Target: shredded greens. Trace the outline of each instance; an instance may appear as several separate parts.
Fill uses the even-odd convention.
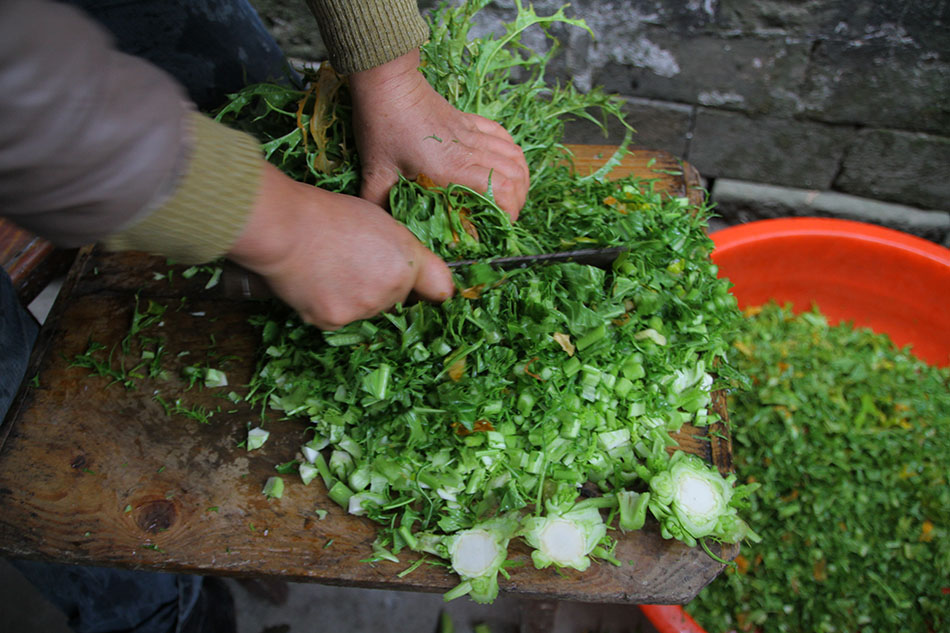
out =
[[[789,309],[772,304],[752,313],[743,332],[734,342],[739,368],[753,378],[753,389],[733,396],[730,403],[738,477],[762,485],[746,514],[754,525],[761,526],[762,542],[746,547],[734,567],[706,588],[688,609],[710,633],[733,630],[764,632],[804,631],[845,632],[948,630],[950,618],[950,369],[927,366],[903,350],[897,349],[886,336],[842,324],[831,328],[818,309],[795,316]]]
[[[649,181],[605,179],[623,151],[607,161],[607,168],[590,175],[573,174],[561,137],[566,119],[582,117],[597,122],[621,116],[621,102],[596,90],[583,95],[570,86],[548,86],[543,75],[558,42],[541,54],[523,45],[522,34],[558,22],[586,28],[560,11],[544,18],[517,1],[518,17],[502,33],[475,40],[469,36],[473,14],[488,2],[474,1],[434,13],[431,41],[423,47],[423,70],[430,82],[457,107],[498,120],[523,148],[532,174],[531,189],[519,222],[512,224],[491,197],[456,184],[438,188],[425,178],[399,181],[390,194],[391,212],[427,246],[448,260],[546,252],[589,246],[629,246],[610,271],[572,263],[504,272],[479,263],[456,275],[457,294],[442,305],[415,303],[329,333],[317,331],[280,306],[254,320],[262,334],[262,355],[247,399],[266,410],[309,421],[312,439],[301,448],[298,470],[304,485],[320,476],[331,498],[352,513],[372,519],[379,527],[372,560],[396,560],[406,550],[449,558],[462,583],[446,597],[470,594],[474,600],[491,601],[497,593],[497,573],[503,573],[508,541],[518,537],[537,548],[534,564],[587,568],[591,557],[618,564],[601,510],[608,508],[624,530],[642,527],[648,510],[663,520],[670,508],[648,491],[653,477],[678,467],[668,454],[677,446],[671,435],[687,423],[703,426],[719,419],[710,409],[710,393],[736,376],[726,358],[728,335],[740,313],[708,256],[713,245],[704,232],[710,209],[655,191]],[[233,97],[217,118],[258,135],[270,160],[294,178],[341,192],[355,193],[360,172],[349,125],[349,95],[344,81],[323,65],[305,92],[274,86],[252,86]],[[692,530],[681,522],[664,534],[693,545],[706,539],[741,538],[747,533],[727,499],[715,509],[727,514],[728,528]],[[733,485],[711,468],[706,473],[723,491]],[[580,500],[582,486],[591,486],[595,498]]]

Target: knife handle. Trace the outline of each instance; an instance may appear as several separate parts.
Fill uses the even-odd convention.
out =
[[[220,280],[221,290],[226,298],[238,300],[265,299],[275,298],[275,295],[263,277],[230,261],[226,260],[222,267],[222,272]]]

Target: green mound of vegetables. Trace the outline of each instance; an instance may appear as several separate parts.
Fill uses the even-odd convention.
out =
[[[751,389],[734,395],[730,401],[736,469],[741,480],[761,484],[746,518],[760,529],[762,542],[744,548],[737,565],[705,588],[688,609],[708,631],[815,632],[940,631],[950,624],[950,369],[928,366],[894,345],[888,337],[846,324],[831,327],[817,309],[796,316],[787,308],[772,304],[750,317],[734,344],[737,365],[753,382]]]
[[[566,119],[621,117],[621,102],[596,90],[588,93],[545,82],[545,69],[557,45],[540,54],[521,43],[524,32],[560,23],[585,28],[560,12],[543,18],[517,2],[518,16],[501,34],[470,39],[472,17],[487,2],[440,8],[433,16],[431,41],[423,48],[423,69],[430,82],[458,108],[500,121],[524,149],[533,180],[520,220],[513,225],[488,194],[453,185],[443,188],[402,180],[391,191],[391,212],[429,247],[448,260],[546,252],[592,246],[629,246],[610,271],[574,263],[503,272],[482,264],[457,274],[458,293],[442,305],[418,303],[330,332],[320,332],[279,308],[255,321],[262,329],[262,359],[248,398],[262,407],[309,421],[312,438],[302,447],[299,470],[305,484],[321,477],[333,501],[379,524],[374,558],[396,560],[401,552],[429,552],[447,560],[462,581],[449,597],[466,594],[485,603],[496,596],[510,538],[522,538],[536,549],[535,564],[585,569],[593,556],[617,564],[607,526],[616,518],[622,530],[641,528],[648,510],[661,522],[664,536],[695,545],[754,536],[736,513],[749,490],[694,457],[669,455],[671,434],[687,423],[703,426],[719,419],[710,409],[710,393],[736,377],[726,357],[728,338],[739,317],[735,302],[709,259],[712,243],[703,232],[711,211],[654,190],[650,182],[606,179],[622,150],[595,174],[574,175],[561,139]],[[270,160],[296,179],[338,191],[356,192],[360,164],[353,150],[346,85],[324,69],[312,78],[319,91],[301,92],[277,86],[249,86],[217,114],[220,120],[258,134]],[[591,482],[597,495],[581,499],[581,486]]]

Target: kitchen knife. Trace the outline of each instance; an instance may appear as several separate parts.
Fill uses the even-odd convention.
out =
[[[591,248],[534,255],[509,256],[477,260],[459,260],[446,262],[450,269],[459,270],[477,263],[484,263],[500,269],[507,270],[536,266],[571,262],[603,268],[609,268],[622,253],[627,251],[628,247],[610,247],[606,248]],[[230,262],[224,262],[220,284],[225,297],[233,299],[266,299],[275,297],[262,277]]]

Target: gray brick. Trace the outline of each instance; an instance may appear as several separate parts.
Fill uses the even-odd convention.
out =
[[[718,0],[715,23],[717,29],[751,36],[761,33],[784,33],[790,37],[809,40],[851,42],[855,47],[870,41],[888,40],[893,44],[911,41],[920,48],[939,46],[946,47],[946,26],[950,16],[950,6],[945,2],[897,2],[886,0],[867,1],[857,0],[812,0],[793,2],[786,0]]]
[[[950,83],[950,64],[946,60],[946,53],[932,50],[921,50],[911,45],[894,46],[885,40],[856,45],[852,42],[822,42],[815,47],[802,93],[803,112],[810,118],[827,122],[860,124],[875,127],[886,127],[950,135],[950,99],[947,94]]]
[[[844,161],[842,172],[836,180],[834,188],[848,193],[904,203],[931,209],[950,209],[950,138],[889,130],[865,130],[858,134]]]
[[[784,32],[790,35],[805,33],[820,33],[833,30],[835,22],[834,7],[828,2],[791,2],[780,0],[718,0],[716,24],[721,29],[750,34],[765,32]]]
[[[779,217],[794,217],[811,216],[840,218],[871,223],[906,232],[940,243],[950,238],[950,214],[942,211],[931,211],[833,192],[823,192],[737,181],[729,179],[717,179],[712,187],[711,198],[716,205],[716,209],[726,222],[733,223]]]
[[[706,177],[721,177],[805,188],[829,189],[849,140],[850,130],[814,123],[802,122],[789,119],[753,118],[736,113],[700,108],[697,113],[691,144],[686,158]]]
[[[611,59],[609,63],[593,71],[593,84],[604,86],[608,91],[635,95],[639,97],[704,105],[761,115],[766,114],[789,116],[801,110],[798,91],[806,72],[809,48],[808,43],[788,41],[785,37],[728,39],[704,35],[682,38],[658,28],[647,28],[639,36],[640,47],[654,46],[655,56],[666,55],[669,59],[668,65],[674,72],[661,65],[662,72],[650,66],[624,66],[623,60]]]
[[[692,113],[691,107],[673,103],[652,101],[643,99],[629,98],[624,106],[625,119],[637,130],[631,143],[638,146],[667,151],[679,157],[685,156]],[[609,121],[607,136],[595,125],[587,121],[581,120],[567,124],[565,132],[565,141],[569,143],[608,144],[619,144],[623,139],[625,130],[622,125],[614,120]]]

